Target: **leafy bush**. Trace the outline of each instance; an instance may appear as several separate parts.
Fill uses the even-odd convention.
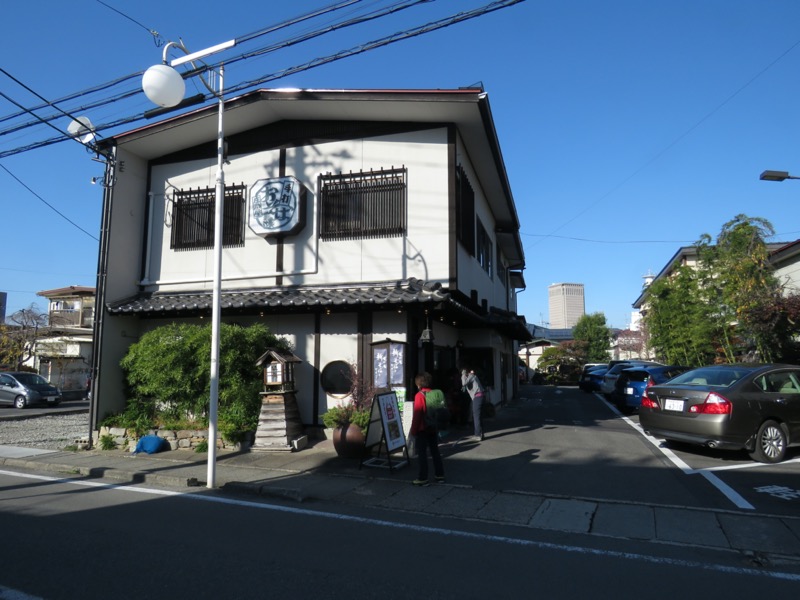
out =
[[[210,389],[211,324],[204,326],[173,323],[148,332],[130,347],[121,364],[130,393],[126,409],[116,420],[116,425],[134,429],[139,436],[159,424],[177,424],[183,422],[197,422],[207,425],[207,407]],[[269,348],[289,349],[287,342],[275,336],[263,324],[255,324],[249,327],[222,324],[220,328],[219,395],[219,429],[227,439],[233,439],[242,432],[256,430],[261,404],[259,393],[262,388],[262,372],[255,362]]]
[[[100,436],[99,440],[100,450],[111,450],[115,449],[117,445],[112,435],[105,435]]]

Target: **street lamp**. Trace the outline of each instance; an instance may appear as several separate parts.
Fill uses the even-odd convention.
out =
[[[224,128],[223,124],[224,106],[223,90],[224,76],[224,69],[221,64],[218,70],[207,70],[209,82],[201,77],[202,82],[218,100],[217,170],[216,175],[214,237],[214,259],[212,305],[212,330],[210,368],[210,385],[207,474],[207,488],[214,488],[216,480],[216,455],[217,419],[219,392],[219,358],[220,342],[222,243],[224,192],[224,140]],[[162,64],[151,66],[145,73],[142,80],[142,87],[145,94],[152,102],[162,107],[175,107],[183,100],[185,89],[183,78],[173,67],[200,59],[234,46],[237,41],[231,40],[194,53],[189,53],[181,42],[169,42],[163,49]],[[167,65],[167,52],[172,46],[182,51],[187,55],[173,60]],[[216,89],[213,84],[212,77],[217,74]]]
[[[800,177],[790,175],[788,172],[784,171],[765,170],[760,175],[759,179],[763,181],[783,181],[787,179],[800,179]]]

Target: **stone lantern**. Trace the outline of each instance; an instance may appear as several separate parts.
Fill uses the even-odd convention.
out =
[[[263,366],[263,378],[264,388],[261,394],[261,408],[258,425],[252,450],[257,451],[265,451],[274,450],[283,451],[300,450],[308,444],[297,403],[294,370],[295,365],[303,361],[290,352],[271,348],[266,351],[255,363],[259,366]]]

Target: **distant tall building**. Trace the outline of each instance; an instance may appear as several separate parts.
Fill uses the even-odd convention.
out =
[[[568,329],[574,327],[578,321],[585,313],[584,285],[573,283],[557,283],[549,286],[549,317],[551,329]]]
[[[7,300],[7,292],[0,292],[0,324],[5,323],[6,314]]]

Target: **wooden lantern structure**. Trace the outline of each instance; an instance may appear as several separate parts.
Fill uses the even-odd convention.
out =
[[[294,366],[303,361],[289,351],[270,348],[255,362],[259,366],[263,366],[263,376],[264,390],[261,394],[261,409],[258,426],[252,448],[255,452],[268,450],[289,451],[303,449],[307,444],[307,439],[297,405]]]
[[[273,349],[270,349],[259,358],[256,364],[260,366],[263,365],[264,387],[264,392],[293,392],[296,390],[295,386],[294,365],[303,361],[290,352]]]

